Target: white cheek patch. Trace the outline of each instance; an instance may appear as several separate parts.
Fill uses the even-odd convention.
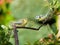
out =
[[[43,15],[39,15],[35,17],[35,19],[39,19],[43,18]]]
[[[36,16],[35,19],[39,19],[39,16]]]

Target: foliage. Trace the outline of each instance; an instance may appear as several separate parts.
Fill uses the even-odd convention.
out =
[[[9,41],[11,31],[7,29],[3,29],[0,24],[0,45],[12,45]]]
[[[60,40],[57,39],[56,36],[52,35],[54,34],[49,34],[48,37],[41,38],[41,39],[34,43],[34,45],[60,45]]]
[[[9,22],[10,21],[13,19],[10,12],[10,1],[8,0],[0,0],[0,45],[12,45],[9,41],[11,33],[11,29],[10,31],[7,26],[9,25],[7,25]]]
[[[14,37],[10,37],[12,33],[13,36],[13,32],[12,31],[8,29],[8,24],[12,19],[13,21],[13,16],[12,18],[11,13],[15,18],[16,20],[23,19],[23,18],[26,19],[27,17],[28,21],[26,22],[28,22],[26,26],[29,27],[37,28],[42,25],[39,23],[38,24],[39,19],[38,22],[35,18],[35,17],[40,15],[45,16],[46,16],[46,15],[49,11],[50,9],[54,9],[52,10],[57,9],[58,9],[56,12],[58,12],[58,10],[60,9],[59,5],[60,7],[60,0],[55,1],[57,0],[47,0],[49,1],[45,0],[13,0],[12,4],[11,1],[12,0],[1,0],[0,3],[0,40],[1,38],[0,44],[3,45],[11,45],[9,44],[13,45],[11,44],[15,45]],[[60,43],[58,39],[56,37],[57,29],[55,23],[57,22],[53,23],[52,25],[46,24],[48,25],[44,24],[39,30],[40,31],[35,31],[32,29],[16,29],[18,30],[19,44],[22,45],[42,45],[40,44],[47,45],[55,45],[55,44],[59,45],[58,42]],[[7,30],[6,27],[5,28],[1,27],[2,25],[7,26]],[[56,17],[53,18],[56,19]],[[53,14],[56,15],[55,13]],[[50,34],[51,34],[53,35],[49,35]],[[49,37],[51,36],[52,38]],[[11,2],[11,6],[10,4]],[[56,40],[56,44],[55,42]],[[44,41],[41,41],[42,40]]]

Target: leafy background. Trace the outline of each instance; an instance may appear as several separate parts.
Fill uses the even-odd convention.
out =
[[[29,27],[35,27],[35,28],[38,28],[40,26],[40,24],[38,24],[32,20],[35,20],[35,16],[37,16],[37,15],[42,15],[45,16],[46,14],[49,11],[49,7],[47,6],[48,5],[48,2],[46,0],[13,0],[13,2],[11,3],[11,11],[12,11],[12,14],[18,20],[18,19],[28,18],[29,21],[28,22],[27,26],[29,26]],[[36,41],[42,38],[48,36],[48,34],[53,33],[54,34],[56,33],[56,30],[54,26],[54,24],[50,27],[49,23],[48,25],[45,25],[41,27],[38,31],[35,31],[35,30],[30,30],[30,29],[17,29],[18,30],[19,43],[20,45],[25,45],[25,44],[28,45],[29,44],[29,45],[33,45],[35,42]],[[14,37],[12,37],[10,38],[10,41],[14,45],[16,44],[14,43]],[[49,0],[49,3],[51,3],[52,2],[52,0]],[[60,0],[58,0],[59,2]],[[51,27],[53,27],[51,28]],[[52,29],[52,28],[54,28]],[[12,34],[13,35],[13,33]]]

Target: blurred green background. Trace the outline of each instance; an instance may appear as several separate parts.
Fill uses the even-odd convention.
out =
[[[19,19],[28,18],[29,22],[28,22],[27,26],[32,27],[38,28],[40,25],[41,24],[38,24],[32,20],[35,20],[35,17],[39,15],[41,15],[45,16],[48,11],[49,11],[48,2],[45,0],[13,0],[12,4],[11,2],[11,7],[12,15],[18,20]],[[54,25],[53,23],[52,28],[53,26],[54,30],[49,26],[51,25],[45,25],[43,26],[37,31],[32,30],[28,29],[16,29],[18,30],[19,44],[20,45],[28,45],[28,43],[31,45],[33,45],[35,42],[36,41],[42,38],[47,36],[47,35],[51,33],[55,33],[56,31],[56,30],[53,25]],[[11,37],[10,40],[10,42],[14,45],[15,45],[14,37]],[[49,3],[53,1],[51,0],[49,0]],[[57,0],[59,1],[60,1],[60,0]],[[31,19],[31,20],[30,21],[30,19]],[[12,32],[12,34],[13,34],[13,33]]]

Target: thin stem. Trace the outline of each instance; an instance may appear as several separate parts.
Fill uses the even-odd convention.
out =
[[[35,28],[29,27],[22,27],[18,26],[15,28],[19,28],[30,29],[34,30],[38,30],[43,26],[42,24],[39,28]]]
[[[15,45],[19,45],[18,35],[17,32],[15,24],[14,26],[14,31],[13,29],[14,33],[15,43]]]

